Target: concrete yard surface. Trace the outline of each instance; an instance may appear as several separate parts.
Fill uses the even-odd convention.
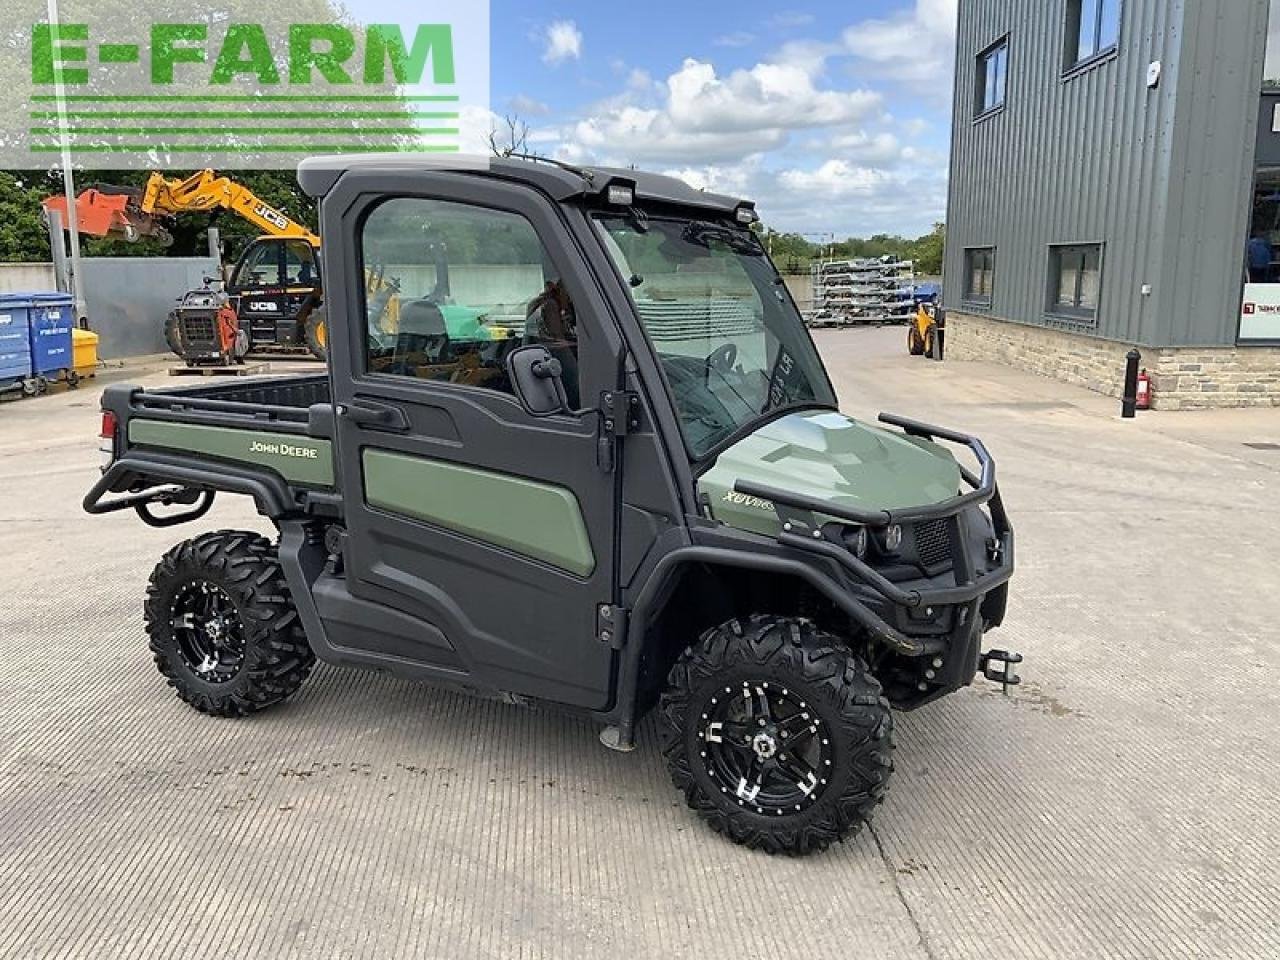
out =
[[[607,958],[1090,958],[1272,958],[1280,955],[1280,631],[1272,605],[1280,575],[1280,411],[1119,414],[1119,402],[999,366],[907,357],[902,327],[818,333],[845,411],[869,419],[883,409],[980,434],[993,453],[1019,545],[1008,620],[991,642],[1025,653],[1024,684],[1007,697],[985,681],[913,714],[897,715],[896,775],[869,831],[809,859],[772,858],[730,845],[701,824],[671,788],[648,721],[634,754],[608,753],[586,720],[479,700],[419,684],[321,666],[288,704],[245,720],[212,720],[182,705],[152,666],[140,620],[145,581],[160,554],[179,539],[219,527],[266,528],[250,505],[226,496],[204,522],[171,530],[148,529],[131,514],[88,518],[79,502],[97,474],[98,385],[0,407],[0,957],[244,957]]]

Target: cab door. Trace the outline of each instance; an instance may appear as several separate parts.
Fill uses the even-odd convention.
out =
[[[599,710],[608,704],[614,651],[597,637],[597,609],[612,597],[615,479],[601,464],[599,396],[616,387],[620,341],[602,297],[555,206],[529,187],[458,173],[382,174],[374,185],[357,169],[346,174],[324,203],[325,256],[332,312],[340,302],[347,315],[330,337],[346,336],[346,349],[331,351],[339,459],[346,521],[345,578],[352,605],[343,613],[322,595],[318,599],[330,638],[364,658],[495,689]],[[531,416],[514,393],[505,360],[519,347],[537,344],[558,359],[571,411],[545,417]],[[367,270],[377,270],[400,284],[398,320],[389,324],[382,306],[369,307],[363,279]]]

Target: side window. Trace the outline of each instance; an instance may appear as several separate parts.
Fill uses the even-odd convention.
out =
[[[418,198],[393,198],[376,207],[363,225],[361,247],[366,277],[367,371],[513,393],[505,367],[506,356],[522,345],[543,344],[561,363],[565,388],[572,406],[579,406],[577,317],[575,307],[531,223],[518,214],[455,202]]]
[[[309,286],[319,282],[318,262],[314,250],[308,242],[301,240],[291,240],[285,242],[285,284]]]

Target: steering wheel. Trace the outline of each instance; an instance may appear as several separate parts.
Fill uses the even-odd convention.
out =
[[[736,343],[728,342],[716,348],[706,359],[706,368],[708,376],[713,370],[722,374],[732,371],[738,354],[738,349]]]

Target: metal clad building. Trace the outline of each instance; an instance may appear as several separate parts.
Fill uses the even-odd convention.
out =
[[[1280,387],[1264,377],[1272,367],[1280,373],[1280,325],[1274,339],[1242,336],[1242,307],[1258,168],[1271,131],[1258,128],[1272,118],[1263,93],[1270,0],[960,0],[944,294],[953,355],[1003,359],[1112,393],[1118,388],[1123,353],[1135,343],[1144,349],[1166,407],[1240,404],[1280,398]],[[1207,362],[1187,352],[1193,348],[1230,348],[1230,376],[1217,385],[1182,368]],[[1264,388],[1236,389],[1251,378]]]

